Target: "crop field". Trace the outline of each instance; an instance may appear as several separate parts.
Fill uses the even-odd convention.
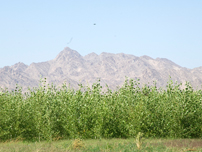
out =
[[[2,89],[0,96],[0,142],[5,142],[19,139],[23,141],[39,142],[46,141],[62,140],[85,139],[114,139],[118,138],[125,139],[135,138],[139,133],[143,133],[145,138],[170,138],[175,139],[192,138],[194,139],[202,137],[202,90],[194,90],[188,82],[185,89],[179,89],[181,84],[173,83],[172,79],[168,83],[166,89],[157,89],[155,83],[151,86],[146,85],[140,88],[139,82],[132,79],[126,79],[124,85],[116,91],[111,91],[108,87],[107,91],[103,92],[99,82],[95,83],[90,87],[80,85],[80,89],[76,90],[70,89],[64,84],[59,90],[56,86],[47,84],[43,79],[39,88],[29,89],[27,93],[22,93],[21,88],[17,86],[15,91],[7,91]]]

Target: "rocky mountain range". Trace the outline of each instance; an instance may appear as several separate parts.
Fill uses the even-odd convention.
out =
[[[33,63],[28,66],[23,63],[19,62],[14,65],[10,66],[6,66],[0,69],[0,88],[7,88],[11,90],[15,88],[17,84],[21,86],[25,89],[39,86],[39,82],[41,78],[46,78],[48,84],[52,83],[58,86],[62,85],[66,80],[66,83],[75,88],[77,88],[79,83],[86,85],[90,85],[100,79],[102,87],[107,84],[112,89],[122,85],[124,81],[126,76],[130,78],[136,79],[140,79],[140,84],[147,84],[148,82],[153,85],[153,81],[157,81],[157,86],[161,87],[165,87],[169,79],[169,75],[173,79],[171,80],[184,83],[187,81],[189,81],[193,87],[201,89],[202,81],[202,66],[197,68],[191,69],[186,68],[180,66],[169,60],[165,58],[158,58],[154,59],[148,56],[143,56],[139,57],[122,53],[117,54],[107,53],[104,52],[99,55],[92,53],[85,56],[81,56],[78,52],[67,47],[57,55],[55,59],[51,60],[45,62]]]

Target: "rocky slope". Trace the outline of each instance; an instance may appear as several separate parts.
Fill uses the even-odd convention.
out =
[[[148,56],[143,56],[139,57],[122,53],[118,54],[113,54],[104,52],[99,55],[92,53],[87,55],[83,57],[76,51],[67,47],[59,53],[55,59],[46,62],[34,63],[28,66],[23,63],[17,63],[12,66],[6,66],[0,69],[0,87],[3,88],[14,89],[17,83],[25,89],[28,87],[38,87],[40,78],[47,78],[47,83],[52,83],[52,82],[56,85],[60,85],[65,82],[75,88],[78,86],[78,83],[87,84],[91,85],[93,83],[99,78],[101,79],[101,85],[104,86],[107,84],[114,90],[117,86],[121,86],[125,80],[125,76],[135,79],[140,79],[140,83],[153,83],[153,81],[157,81],[157,86],[165,87],[170,75],[173,81],[184,82],[189,81],[195,89],[202,85],[202,67],[192,69],[188,69],[180,66],[167,59],[163,58],[158,58],[154,59]]]

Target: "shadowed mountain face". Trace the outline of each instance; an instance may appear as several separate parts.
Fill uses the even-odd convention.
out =
[[[5,66],[4,68],[0,68],[0,87],[3,88],[14,89],[17,84],[21,86],[25,89],[28,87],[37,87],[39,84],[40,78],[47,78],[47,83],[53,83],[56,85],[62,85],[66,81],[67,84],[71,84],[71,86],[76,88],[79,83],[92,85],[99,77],[101,80],[101,85],[104,86],[108,84],[111,89],[115,89],[117,86],[121,86],[125,80],[125,76],[135,79],[140,79],[140,83],[148,83],[153,84],[153,81],[157,81],[157,87],[165,87],[170,75],[173,81],[184,82],[189,81],[195,89],[198,87],[200,88],[202,84],[202,67],[192,69],[188,69],[180,66],[167,59],[163,58],[158,58],[154,59],[150,57],[146,56],[136,57],[136,56],[120,53],[121,54],[102,53],[98,55],[94,53],[89,54],[83,57],[77,52],[67,47],[62,51],[61,51],[55,59],[46,62],[34,63],[28,66],[23,63],[17,63],[12,66]]]

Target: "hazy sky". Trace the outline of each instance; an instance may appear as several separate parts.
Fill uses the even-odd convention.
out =
[[[99,54],[103,52],[132,54],[136,56],[148,55],[153,58],[165,58],[169,59],[183,67],[192,68],[202,66],[202,0],[56,0],[0,0],[0,68],[8,65],[12,65],[18,62],[22,62],[29,65],[33,62],[40,62],[50,60],[56,57],[58,53],[67,46],[74,50],[78,51],[83,56],[93,52]]]

